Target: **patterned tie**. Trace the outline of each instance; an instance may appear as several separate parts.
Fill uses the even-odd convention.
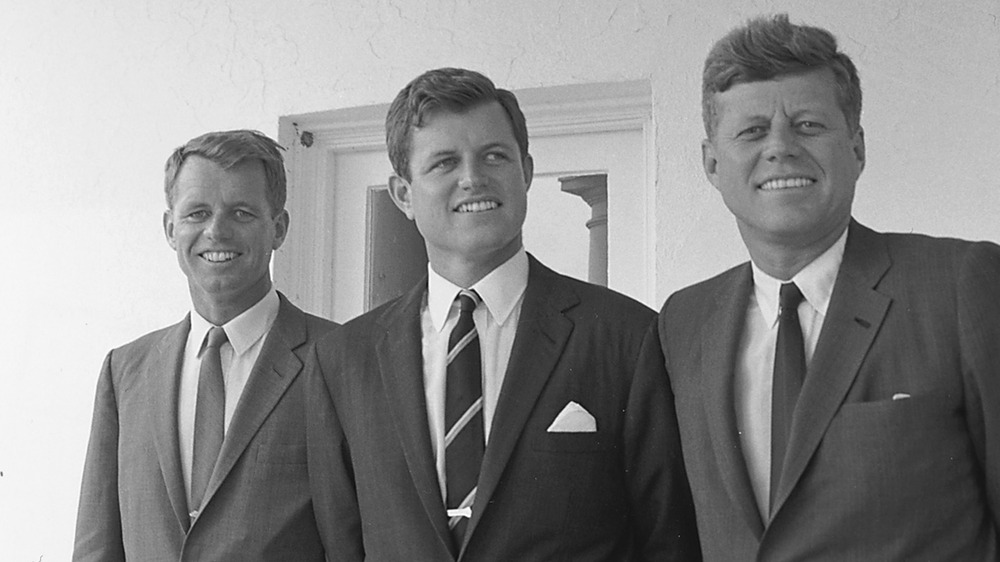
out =
[[[779,324],[775,354],[773,377],[771,431],[770,510],[773,514],[778,486],[780,479],[791,426],[793,413],[806,371],[806,365],[802,333],[797,310],[804,297],[795,283],[781,284],[779,302]]]
[[[193,518],[201,508],[204,494],[218,456],[224,436],[225,391],[220,354],[220,346],[228,340],[223,328],[213,326],[208,332],[206,345],[202,355],[198,386],[196,405],[190,509]]]
[[[447,496],[446,504],[455,553],[461,548],[475,496],[478,477],[484,450],[484,432],[482,408],[482,372],[479,340],[472,314],[480,300],[477,292],[462,290],[457,298],[460,308],[459,319],[452,331],[449,340],[446,374],[445,437],[446,482]]]

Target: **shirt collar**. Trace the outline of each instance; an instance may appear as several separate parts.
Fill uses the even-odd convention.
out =
[[[515,255],[489,273],[470,288],[478,293],[486,306],[488,313],[498,325],[503,325],[508,318],[526,289],[528,274],[528,259],[523,246]],[[462,289],[435,272],[428,263],[428,286],[427,305],[434,328],[439,331],[443,328],[456,296]]]
[[[259,340],[270,328],[277,316],[280,302],[275,288],[272,286],[268,293],[255,304],[222,326],[226,333],[228,340],[236,355],[240,355],[245,352]],[[195,341],[204,342],[206,333],[213,325],[192,309],[191,316],[191,334],[197,338]],[[199,343],[199,351],[203,347],[203,343]]]
[[[805,267],[791,279],[799,288],[805,299],[818,313],[825,317],[845,249],[848,229],[845,229],[835,243],[822,254]],[[769,275],[752,262],[755,297],[762,313],[772,326],[778,320],[779,296],[780,287],[783,282]]]

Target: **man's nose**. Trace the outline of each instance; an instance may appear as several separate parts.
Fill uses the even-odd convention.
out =
[[[460,166],[459,188],[466,190],[472,190],[480,187],[485,184],[485,177],[481,168],[481,164],[472,159],[468,159]]]
[[[215,213],[207,223],[205,231],[208,236],[213,239],[228,239],[232,234],[232,227],[230,219],[222,213]]]
[[[786,158],[792,158],[797,157],[801,149],[798,143],[798,139],[790,126],[783,125],[781,126],[775,126],[770,129],[766,140],[765,153],[765,157],[770,161],[780,160]]]

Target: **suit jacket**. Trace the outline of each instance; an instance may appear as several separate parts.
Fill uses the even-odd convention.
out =
[[[749,263],[676,293],[664,304],[658,326],[675,403],[705,559],[714,561],[857,560],[997,560],[1000,506],[1000,246],[906,234],[878,234],[853,221],[825,320],[795,411],[774,512],[767,522],[759,516],[737,432],[732,379],[753,282]]]
[[[476,502],[458,560],[490,561],[690,560],[699,559],[690,497],[680,457],[678,435],[653,327],[655,315],[649,308],[612,291],[556,274],[530,257],[528,282],[509,364],[497,404],[479,478]],[[423,383],[420,312],[426,279],[407,294],[348,323],[316,345],[317,356],[309,375],[309,468],[318,523],[326,547],[334,560],[407,561],[440,561],[457,559],[450,551],[445,509],[433,458]],[[579,403],[596,418],[596,433],[548,433],[548,427],[570,400]]]
[[[336,324],[302,312],[281,296],[278,315],[264,342],[233,417],[206,492],[204,508],[194,521],[190,521],[180,462],[177,423],[179,375],[190,322],[189,317],[175,325],[144,336],[107,354],[98,384],[90,441],[86,458],[77,525],[74,561],[107,561],[121,560],[162,561],[193,560],[231,561],[276,560],[323,560],[324,556],[313,513],[306,468],[303,378],[299,376],[308,344]]]

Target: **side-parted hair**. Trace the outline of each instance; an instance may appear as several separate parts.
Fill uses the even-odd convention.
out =
[[[211,161],[227,170],[240,163],[249,160],[259,160],[264,168],[266,183],[266,198],[271,208],[272,217],[284,210],[286,200],[286,177],[281,150],[285,150],[278,143],[262,133],[254,130],[213,131],[196,137],[174,150],[165,163],[165,193],[168,209],[173,209],[173,198],[177,176],[183,163],[189,156],[196,155]]]
[[[457,113],[461,113],[483,104],[495,101],[501,105],[509,118],[522,160],[528,156],[528,136],[525,118],[514,94],[507,90],[497,88],[491,80],[482,74],[471,70],[452,68],[440,68],[425,72],[406,85],[397,95],[390,106],[386,119],[386,141],[390,161],[396,174],[409,182],[412,178],[409,166],[410,147],[413,129],[422,127],[430,113],[440,110]]]
[[[783,76],[830,68],[835,78],[838,102],[852,133],[860,127],[862,96],[860,81],[855,65],[847,55],[838,51],[836,39],[829,31],[818,27],[791,24],[786,13],[767,17],[758,17],[731,31],[714,45],[706,58],[703,75],[702,102],[704,126],[709,139],[713,138],[718,117],[714,94],[725,91],[736,84],[769,80]]]

